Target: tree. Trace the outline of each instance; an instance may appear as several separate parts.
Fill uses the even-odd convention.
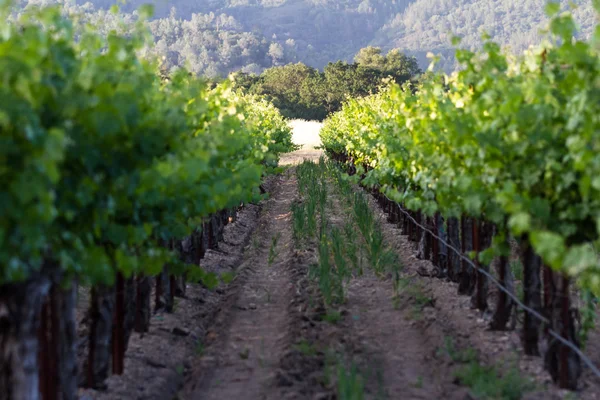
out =
[[[268,56],[271,57],[273,65],[281,65],[285,57],[285,55],[284,48],[278,43],[272,43],[269,47],[269,49]]]
[[[389,73],[395,76],[403,76],[412,77],[418,75],[422,72],[415,57],[410,57],[403,53],[398,49],[390,50],[385,57],[385,65],[384,72]]]
[[[382,50],[378,47],[369,46],[359,50],[359,52],[355,55],[354,59],[355,63],[366,67],[370,67],[378,69],[384,69],[386,64],[386,58],[382,54]]]
[[[269,68],[258,77],[247,74],[245,70],[234,75],[235,86],[252,93],[268,96],[285,117],[322,120],[329,114],[338,110],[349,97],[362,97],[377,92],[384,79],[390,77],[398,83],[412,79],[421,72],[414,58],[406,55],[395,49],[384,56],[379,48],[370,47],[361,50],[354,59],[359,60],[351,64],[341,61],[328,64],[322,72],[301,63]]]
[[[319,101],[315,97],[315,93],[311,91],[315,84],[307,84],[307,81],[316,80],[320,73],[315,69],[300,63],[282,66],[270,68],[264,71],[259,82],[252,89],[253,92],[260,94],[267,95],[280,110],[284,116],[291,117],[296,117],[308,119],[315,119],[324,118],[325,114],[324,109],[318,111],[315,107],[315,103]]]

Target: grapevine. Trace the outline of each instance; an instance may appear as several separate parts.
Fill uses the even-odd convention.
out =
[[[261,178],[276,166],[280,154],[295,149],[287,123],[274,107],[263,100],[237,93],[227,81],[211,89],[204,81],[181,70],[162,80],[157,63],[140,57],[140,51],[148,42],[148,33],[142,22],[150,10],[142,8],[140,22],[130,35],[122,36],[113,31],[104,37],[90,27],[77,26],[55,7],[27,11],[17,21],[4,25],[0,31],[0,176],[4,188],[0,195],[0,303],[13,310],[9,331],[16,343],[29,343],[20,351],[24,358],[0,359],[0,364],[7,365],[22,379],[13,386],[14,398],[35,398],[37,370],[28,368],[24,375],[19,373],[27,363],[35,366],[38,352],[35,329],[23,330],[35,325],[41,310],[63,329],[73,333],[75,321],[69,315],[47,307],[46,296],[72,301],[76,285],[92,286],[88,386],[101,385],[107,374],[108,348],[100,346],[101,336],[112,331],[113,373],[123,373],[123,357],[130,328],[124,327],[128,307],[134,300],[124,293],[136,276],[139,284],[156,275],[158,297],[167,280],[169,295],[173,296],[176,275],[199,280],[209,287],[215,279],[196,264],[185,265],[174,243],[202,230],[211,220],[260,197]],[[72,359],[74,348],[62,338],[51,337],[57,343],[40,343],[44,368],[57,368],[44,346],[60,346]],[[74,393],[77,384],[45,378],[66,393]],[[0,5],[0,18],[9,19],[9,5]],[[137,299],[150,298],[148,290]],[[55,326],[40,329],[60,329]]]
[[[554,298],[568,298],[570,279],[596,296],[600,293],[600,278],[598,258],[593,248],[600,238],[599,121],[598,117],[600,57],[598,51],[599,30],[589,42],[573,40],[576,27],[569,13],[560,13],[557,5],[551,2],[546,9],[552,18],[548,38],[540,47],[530,49],[521,58],[503,54],[498,45],[488,39],[481,53],[458,49],[456,54],[462,68],[451,75],[428,79],[416,87],[391,85],[378,94],[367,98],[349,100],[342,109],[327,120],[321,135],[325,148],[331,156],[357,169],[364,185],[375,188],[408,209],[421,214],[429,220],[439,213],[446,219],[465,218],[492,224],[496,233],[493,245],[481,252],[473,237],[476,260],[486,267],[494,257],[508,257],[507,239],[509,235],[519,240],[522,249],[533,249],[525,266],[525,304],[539,308],[540,268],[534,257],[540,256],[544,268],[550,267],[554,273],[546,278],[548,283],[554,279],[563,291]],[[561,312],[563,337],[570,336],[566,314]],[[526,352],[537,353],[537,341],[526,341]],[[573,387],[571,376],[560,383],[565,387]],[[533,323],[526,316],[526,325]],[[478,303],[483,310],[486,303]],[[477,282],[485,280],[478,275]]]

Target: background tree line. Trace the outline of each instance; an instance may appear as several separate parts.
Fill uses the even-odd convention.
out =
[[[380,48],[367,47],[360,50],[356,55],[352,64],[342,61],[333,62],[326,65],[322,72],[302,63],[296,63],[267,69],[260,75],[242,72],[234,73],[233,78],[236,86],[248,92],[265,96],[271,100],[284,116],[291,118],[298,118],[310,120],[321,120],[331,113],[339,110],[343,102],[349,97],[361,97],[376,92],[386,78],[402,83],[417,77],[422,72],[416,59],[406,55],[396,49],[384,54]]]
[[[487,32],[495,41],[517,53],[540,41],[539,29],[548,21],[543,11],[547,0],[201,0],[128,0],[121,5],[121,13],[113,14],[107,11],[118,0],[15,0],[20,8],[36,5],[60,3],[68,13],[79,15],[103,29],[108,30],[115,28],[125,30],[137,19],[136,8],[149,2],[155,5],[154,17],[148,24],[156,43],[152,53],[164,59],[164,68],[168,70],[184,65],[194,73],[210,77],[224,77],[235,71],[258,74],[271,67],[300,62],[308,66],[322,70],[332,60],[341,60],[351,63],[355,54],[362,48],[370,46],[380,47],[385,52],[395,49],[416,57],[421,69],[430,64],[426,55],[430,52],[441,56],[437,67],[450,73],[456,66],[451,38],[454,34],[462,37],[461,46],[473,50],[482,46],[482,32]],[[579,7],[573,13],[580,26],[579,36],[588,37],[593,31],[596,17],[589,0],[558,0],[565,10],[570,2]]]

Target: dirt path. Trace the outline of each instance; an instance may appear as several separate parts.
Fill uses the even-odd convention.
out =
[[[216,343],[199,362],[199,369],[213,372],[204,376],[201,381],[196,381],[193,376],[179,398],[216,400],[227,399],[270,399],[275,397],[270,395],[281,356],[287,344],[285,333],[289,324],[288,305],[291,295],[290,273],[289,268],[292,256],[292,233],[290,208],[296,192],[296,185],[293,175],[288,174],[280,177],[270,198],[264,206],[258,240],[253,243],[256,251],[245,260],[239,290],[230,310],[224,310],[221,320],[223,321],[222,331],[215,330]]]
[[[127,357],[127,369],[124,375],[110,377],[106,391],[84,391],[82,399],[272,400],[360,400],[431,399],[462,400],[476,398],[470,393],[476,385],[502,386],[505,392],[511,392],[520,377],[536,376],[537,387],[522,399],[560,399],[567,396],[550,384],[539,360],[521,355],[518,331],[490,332],[484,318],[469,306],[469,298],[456,295],[455,284],[440,279],[418,276],[419,268],[432,269],[431,262],[416,259],[415,247],[386,216],[370,194],[362,204],[356,195],[360,190],[347,184],[321,164],[319,173],[297,178],[296,172],[307,166],[293,166],[280,175],[269,177],[264,186],[270,197],[259,205],[248,205],[240,212],[236,221],[226,227],[224,240],[217,249],[209,251],[201,263],[203,268],[228,279],[213,291],[191,283],[185,298],[178,299],[174,314],[155,313],[149,334],[132,336]],[[376,227],[367,234],[362,221],[361,204],[376,222],[384,250],[395,256],[377,276],[369,264],[374,253],[371,246]],[[503,382],[477,368],[468,369],[471,384],[456,379],[457,372],[473,366],[492,366],[499,372],[516,371],[517,376]],[[312,208],[319,226],[300,235],[298,215],[309,215],[309,192],[313,199],[320,199],[323,208]],[[327,300],[323,287],[332,284],[332,277],[344,270],[351,271],[342,278],[344,289],[340,300]],[[597,391],[589,389],[582,393],[581,399],[596,399]],[[302,150],[287,160],[292,164],[301,161]],[[321,154],[317,151],[306,150],[313,161]],[[344,255],[336,259],[333,248],[343,249]],[[319,267],[326,264],[331,266],[325,276]],[[298,181],[302,182],[304,195],[299,196]],[[351,254],[360,256],[360,269],[356,263]],[[316,192],[306,190],[315,185],[322,189]],[[327,254],[327,263],[321,263],[322,254]],[[315,140],[313,131],[306,140]]]
[[[375,399],[464,399],[466,394],[464,389],[454,384],[451,367],[436,357],[436,350],[441,347],[443,336],[421,329],[414,321],[411,299],[407,297],[402,298],[399,307],[393,301],[393,288],[390,280],[383,280],[374,276],[373,272],[367,271],[363,276],[351,282],[347,289],[348,309],[352,319],[352,334],[357,336],[373,364],[367,368],[372,388],[375,384]]]
[[[89,393],[92,399],[109,399],[246,400],[361,400],[430,399],[463,400],[473,398],[468,387],[460,386],[455,378],[457,370],[466,366],[459,353],[471,346],[485,356],[482,362],[494,365],[495,359],[519,345],[513,339],[514,333],[489,333],[474,311],[469,309],[465,299],[456,296],[451,284],[438,279],[419,277],[414,271],[430,262],[415,259],[413,245],[391,224],[373,199],[369,197],[367,206],[378,221],[387,250],[396,254],[401,270],[396,280],[391,268],[379,276],[365,263],[364,274],[354,274],[345,282],[344,302],[325,305],[317,277],[308,273],[320,262],[321,252],[316,233],[306,240],[293,240],[294,223],[292,204],[309,204],[298,193],[296,166],[281,175],[269,178],[265,186],[271,197],[259,206],[248,206],[238,222],[230,226],[218,251],[211,251],[202,264],[207,270],[234,275],[233,281],[212,292],[192,285],[188,297],[181,300],[175,314],[157,316],[150,335],[133,341],[128,356],[128,367],[140,364],[138,368],[128,368],[127,376],[113,379],[105,393]],[[334,181],[320,184],[327,188],[327,222],[340,231],[358,222],[352,198],[348,202]],[[367,260],[364,234],[355,225],[352,241]],[[543,391],[524,398],[529,399],[559,399]],[[345,377],[356,366],[358,377]],[[394,282],[402,287],[396,291]]]
[[[289,122],[293,130],[293,142],[303,147],[298,150],[281,156],[280,165],[293,165],[298,164],[306,160],[318,161],[319,157],[323,155],[323,151],[314,149],[322,144],[319,136],[319,132],[322,126],[322,123],[315,121],[294,120]]]
[[[433,308],[426,309],[430,304],[426,303],[427,296],[421,293],[422,297],[415,298],[416,291],[407,291],[396,297],[392,276],[389,272],[383,276],[377,276],[370,267],[366,267],[363,275],[353,277],[346,286],[346,302],[343,307],[345,316],[342,328],[343,341],[350,344],[351,353],[346,356],[357,364],[365,382],[366,398],[379,400],[390,399],[448,399],[465,400],[468,390],[455,384],[453,367],[439,350],[443,348],[447,330],[437,322]],[[338,193],[332,190],[333,201],[328,217],[338,229],[345,223],[353,223],[355,218],[351,210],[345,209]],[[374,214],[381,224],[385,223],[379,216],[379,212],[374,208]],[[403,260],[400,256],[396,262],[401,270]],[[364,240],[357,229],[355,232],[360,241]],[[409,279],[402,272],[402,279]]]

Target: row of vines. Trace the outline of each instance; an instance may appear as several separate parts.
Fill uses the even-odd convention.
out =
[[[341,111],[329,117],[321,133],[324,148],[332,158],[344,164],[351,174],[359,176],[363,185],[371,188],[411,240],[421,243],[421,257],[431,259],[441,274],[457,282],[459,294],[473,295],[473,305],[483,311],[488,310],[488,270],[510,292],[515,293],[514,278],[507,261],[517,253],[523,265],[523,303],[543,318],[526,311],[522,328],[524,352],[533,356],[544,352],[545,366],[561,387],[576,389],[582,368],[580,356],[549,333],[554,332],[579,347],[593,323],[595,298],[600,294],[600,271],[596,249],[600,236],[600,26],[588,41],[573,40],[576,27],[568,11],[561,12],[559,3],[549,3],[546,10],[551,17],[547,38],[543,44],[518,57],[506,54],[492,41],[486,41],[482,51],[457,50],[456,55],[461,64],[461,69],[450,76],[433,76],[417,85],[391,86],[379,93],[366,98],[349,100]],[[508,330],[514,303],[507,293],[501,291],[493,308],[492,329]],[[576,325],[573,298],[575,294],[589,304]],[[473,259],[476,268],[461,257],[461,253]],[[543,338],[548,346],[539,346]]]
[[[260,199],[262,177],[277,166],[279,154],[293,150],[290,128],[274,107],[261,99],[237,94],[226,83],[212,88],[183,70],[161,78],[157,64],[139,57],[140,51],[151,39],[141,23],[131,36],[98,35],[92,27],[83,26],[61,15],[57,7],[28,11],[16,21],[0,26],[0,399],[76,399],[78,386],[101,388],[110,373],[121,374],[124,370],[124,354],[132,331],[144,332],[149,329],[152,292],[156,308],[172,309],[173,297],[185,290],[185,281],[195,281],[211,287],[217,279],[198,266],[203,253],[218,242],[225,226],[242,204]],[[88,319],[87,357],[83,367],[78,365],[75,310],[78,287],[91,289]],[[0,1],[0,20],[11,20],[9,6]]]

